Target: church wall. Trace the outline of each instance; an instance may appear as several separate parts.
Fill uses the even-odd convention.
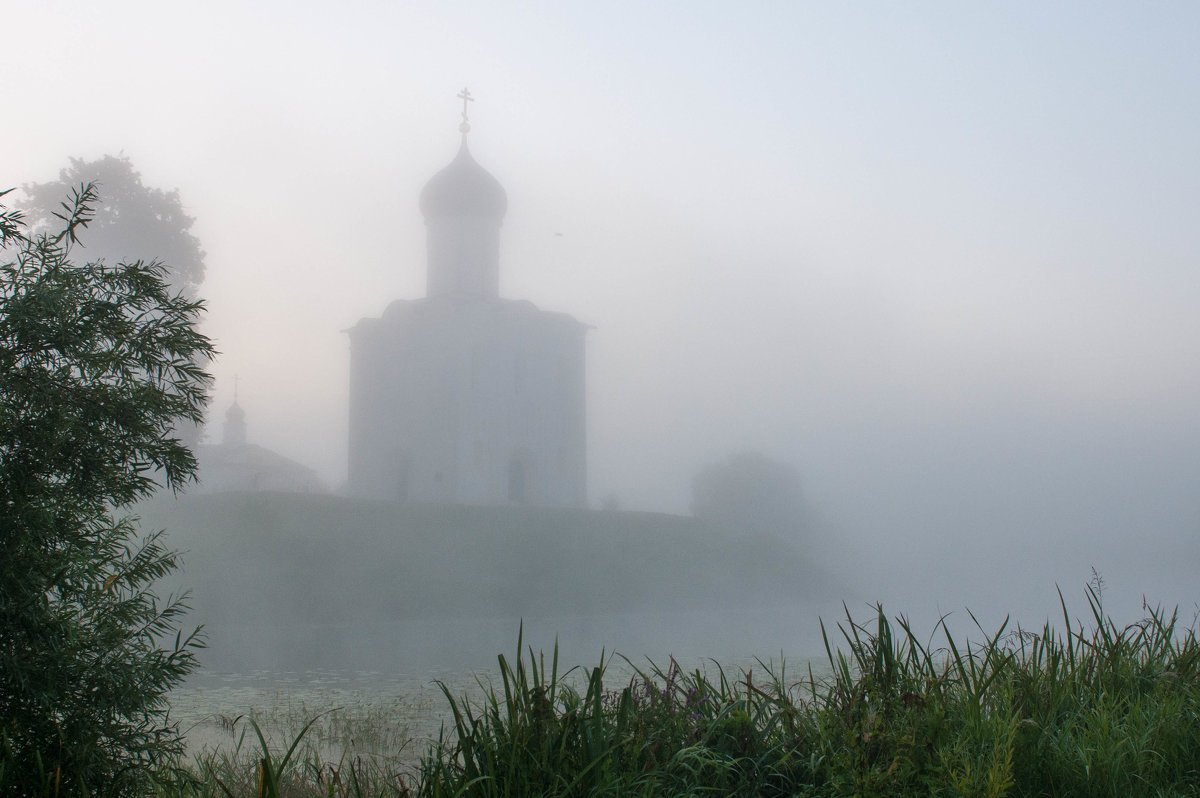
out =
[[[350,479],[356,494],[418,501],[499,504],[513,502],[513,464],[524,471],[518,502],[540,505],[579,506],[585,505],[583,327],[569,317],[541,312],[526,303],[417,303],[391,308],[379,325],[361,325],[352,333],[353,368],[358,369],[357,391],[371,390],[363,374],[381,375],[375,397],[351,398],[352,413],[363,417],[350,420],[361,450]]]
[[[379,498],[437,501],[452,501],[456,462],[447,444],[455,435],[453,406],[454,386],[448,384],[442,365],[444,358],[428,335],[435,330],[412,320],[386,318],[356,327],[352,334],[352,355],[350,485],[352,494]]]
[[[498,432],[487,451],[491,457],[489,497],[491,501],[508,502],[512,493],[510,469],[517,463],[524,471],[525,501],[532,504],[569,506],[582,504],[582,456],[571,457],[577,452],[582,455],[582,438],[573,441],[571,420],[576,414],[568,381],[572,374],[562,365],[572,359],[572,339],[582,340],[582,330],[572,323],[568,325],[552,324],[556,319],[548,314],[511,326],[503,340],[503,349],[493,363],[501,371],[494,394],[500,401],[483,403],[481,411],[483,426]]]

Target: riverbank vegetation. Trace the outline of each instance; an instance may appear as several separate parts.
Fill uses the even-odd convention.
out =
[[[323,761],[298,738],[286,752],[272,750],[253,725],[238,752],[204,754],[189,769],[190,785],[175,784],[169,795],[226,796],[578,796],[622,795],[871,796],[1059,796],[1200,795],[1200,646],[1195,623],[1181,624],[1176,614],[1148,607],[1144,619],[1122,627],[1105,615],[1097,586],[1087,590],[1091,618],[1082,625],[1063,610],[1062,623],[1033,631],[1003,626],[973,643],[957,640],[943,625],[924,641],[903,617],[889,619],[881,608],[868,623],[846,618],[827,639],[827,661],[800,674],[765,664],[730,674],[719,668],[684,672],[673,662],[641,669],[627,682],[608,684],[609,660],[589,670],[560,669],[556,653],[499,658],[499,672],[476,698],[444,688],[451,722],[416,764],[402,765],[400,759],[354,754]]]

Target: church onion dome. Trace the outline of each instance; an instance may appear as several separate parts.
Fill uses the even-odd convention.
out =
[[[425,218],[481,217],[501,221],[506,213],[507,205],[506,192],[497,179],[477,163],[470,155],[465,138],[455,159],[427,182],[420,194],[420,209]]]

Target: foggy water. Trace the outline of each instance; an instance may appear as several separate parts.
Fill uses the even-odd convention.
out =
[[[739,662],[761,659],[806,659],[822,652],[818,614],[805,608],[764,608],[726,611],[664,612],[650,611],[611,616],[548,616],[537,618],[448,618],[354,625],[226,626],[209,630],[209,648],[201,653],[201,662],[210,669],[241,672],[326,670],[421,674],[495,669],[499,653],[513,661],[523,625],[523,655],[531,648],[549,658],[557,644],[561,665],[594,667],[602,658],[620,654],[634,661],[656,660]]]
[[[466,671],[431,671],[419,675],[356,671],[281,671],[216,672],[201,670],[171,694],[172,715],[186,734],[189,752],[194,755],[205,751],[255,750],[259,744],[247,720],[254,717],[273,749],[286,749],[309,721],[317,721],[304,739],[325,756],[337,760],[344,751],[391,758],[411,764],[438,735],[449,713],[445,700],[435,680],[443,681],[459,695],[478,690],[473,673]]]

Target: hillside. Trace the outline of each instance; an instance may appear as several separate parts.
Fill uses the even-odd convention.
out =
[[[784,604],[799,606],[828,593],[828,581],[791,546],[777,539],[734,532],[685,517],[643,513],[527,508],[406,505],[319,495],[257,493],[159,499],[138,508],[144,530],[167,528],[170,545],[185,552],[185,567],[172,586],[192,589],[193,619],[208,626],[219,660],[244,643],[303,627],[335,630],[343,638],[349,629],[368,630],[372,639],[386,636],[389,624],[494,620],[551,616],[610,617],[633,614],[730,610]]]

